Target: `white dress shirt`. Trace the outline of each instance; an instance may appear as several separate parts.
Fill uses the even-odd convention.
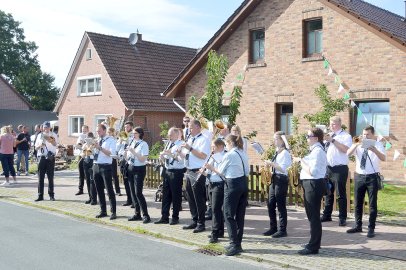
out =
[[[226,151],[224,151],[217,153],[213,154],[209,161],[208,160],[208,164],[212,165],[214,168],[218,168],[224,157],[226,153]],[[222,182],[223,180],[218,174],[209,170],[207,173],[210,182]]]
[[[87,134],[85,133],[80,133],[77,140],[76,144],[79,145],[77,144],[82,144],[82,146],[85,142],[86,137],[87,139]]]
[[[105,149],[110,151],[113,154],[116,148],[116,143],[114,138],[109,136],[105,136],[104,138],[99,138],[100,141],[101,139],[101,147]],[[94,152],[97,159],[94,160],[94,163],[99,164],[112,164],[112,157],[110,156],[108,156],[101,151],[96,149]],[[96,142],[99,143],[100,145],[100,142]]]
[[[206,158],[205,159],[201,159],[197,157],[192,153],[188,151],[189,157],[189,165],[185,167],[187,167],[187,169],[200,169],[204,165],[210,154],[211,153],[210,140],[206,137],[200,133],[194,137],[192,137],[190,137],[187,143],[194,149],[195,149],[200,152],[202,152],[206,154]],[[186,158],[185,159],[185,165],[187,165]],[[194,138],[196,139],[193,141]]]
[[[323,147],[320,143],[316,143],[310,147],[310,153],[302,159],[307,164],[310,169],[310,175],[303,167],[300,173],[300,179],[319,179],[324,178],[326,174],[327,162],[326,153]]]
[[[56,138],[55,139],[56,145],[57,145],[59,141],[58,136],[56,133],[49,131],[51,132],[45,133],[47,132],[42,132],[38,137],[35,143],[35,146],[36,148],[40,146],[44,143],[45,143],[45,146],[42,146],[37,152],[37,157],[46,156],[49,150],[51,152],[55,155],[57,151],[57,147],[53,145],[43,138],[43,136],[44,134],[48,136]]]
[[[180,140],[176,140],[174,143],[174,145],[169,149],[172,155],[173,156],[163,156],[169,161],[165,161],[165,168],[168,169],[184,169],[185,167],[184,161],[182,160],[174,159],[175,156],[178,156],[177,153],[179,149],[184,142],[185,141]],[[173,142],[169,142],[169,147],[172,143]]]
[[[245,175],[249,175],[249,167],[247,155],[245,154],[243,150],[237,149],[237,147],[234,147],[228,152],[224,156],[222,161],[219,166],[218,171],[222,174],[228,179],[232,179],[244,176]]]
[[[291,166],[292,162],[292,158],[291,155],[288,150],[284,149],[277,155],[275,162],[274,160],[274,162],[281,167],[282,171],[279,170],[275,168],[275,172],[278,174],[288,175],[287,174],[287,169]]]
[[[129,147],[134,149],[136,153],[141,155],[144,156],[148,156],[149,154],[149,147],[147,143],[145,141],[141,140],[133,140]],[[131,151],[128,151],[128,163],[133,166],[145,166],[146,164],[146,160],[143,162],[140,161],[136,156],[131,153]]]
[[[376,154],[369,150],[368,149],[368,153],[369,159],[367,156],[365,167],[365,169],[361,169],[360,166],[362,157],[364,150],[365,149],[360,146],[358,146],[355,151],[354,153],[356,160],[356,173],[361,174],[373,174],[381,171],[380,168],[380,160]],[[379,152],[383,153],[382,154],[386,155],[384,145],[380,142],[376,142],[375,146]],[[371,166],[371,162],[372,160],[372,164]]]
[[[349,161],[349,160],[348,156],[346,152],[342,152],[332,143],[330,143],[328,148],[327,149],[327,158],[328,166],[332,166],[330,167],[341,165],[348,165]],[[341,129],[335,133],[334,139],[338,142],[348,147],[351,147],[352,143],[352,138],[350,134]]]

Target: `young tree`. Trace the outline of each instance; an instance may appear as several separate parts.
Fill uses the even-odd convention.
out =
[[[11,14],[7,14],[0,10],[0,75],[3,74],[10,83],[33,105],[34,109],[43,110],[50,110],[54,107],[59,95],[59,90],[54,84],[54,77],[47,73],[42,72],[36,52],[38,48],[35,42],[25,41],[24,31],[20,26],[20,22],[14,20]]]

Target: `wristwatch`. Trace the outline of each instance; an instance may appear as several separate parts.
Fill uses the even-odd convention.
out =
[[[332,139],[331,143],[335,144],[333,143],[337,140],[333,139]]]

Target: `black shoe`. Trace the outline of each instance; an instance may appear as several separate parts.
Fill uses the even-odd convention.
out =
[[[241,245],[236,245],[236,246],[232,244],[231,244],[227,246],[226,245],[225,250],[230,250],[232,248],[236,247],[240,249],[242,253],[242,249]]]
[[[370,238],[376,237],[375,236],[375,234],[374,229],[370,229],[372,228],[368,229],[367,237]]]
[[[298,254],[303,255],[318,254],[319,252],[319,250],[311,250],[307,248],[305,248],[303,249],[299,251],[298,250]]]
[[[179,224],[179,218],[172,218],[171,223],[170,221],[170,225],[174,225]]]
[[[287,237],[287,232],[285,231],[279,231],[275,233],[272,235],[272,238],[276,238]]]
[[[271,228],[273,229],[270,229],[262,234],[265,236],[270,236],[276,233],[277,231],[277,229],[275,228]]]
[[[232,246],[227,249],[226,250],[225,255],[228,256],[234,256],[241,253],[243,251],[241,247],[242,246]]]
[[[134,209],[135,207],[136,206],[132,205],[129,207]]]
[[[96,216],[96,218],[100,218],[107,217],[107,213],[100,213],[100,214]]]
[[[116,193],[116,196],[122,196],[122,194],[120,193]]]
[[[144,216],[143,219],[143,223],[146,224],[151,222],[151,220],[149,216]]]
[[[128,221],[141,221],[142,219],[141,215],[135,215],[129,218],[128,217]]]
[[[43,201],[44,200],[43,197],[39,197],[34,201],[38,202],[39,201]]]
[[[339,222],[339,226],[346,226],[346,220],[344,219],[340,219]]]
[[[50,201],[55,201],[55,199],[52,195],[52,197],[50,197]]]
[[[362,227],[354,227],[352,228],[347,230],[347,233],[357,233],[362,232]]]
[[[320,219],[322,223],[323,222],[328,222],[333,220],[331,219],[333,218],[329,217],[322,215]]]
[[[91,202],[90,198],[89,200],[85,201],[85,204],[90,204]]]
[[[206,217],[205,215],[205,220],[212,220],[212,215],[207,215]]]
[[[210,240],[209,238],[209,243],[218,243],[218,237],[214,235],[211,235]]]
[[[74,195],[78,196],[76,195],[80,195],[84,194],[83,191],[80,190]]]
[[[117,218],[116,213],[112,213],[110,217],[110,220],[113,220]]]
[[[217,237],[218,235],[218,238],[224,238],[224,230],[219,230]]]
[[[205,231],[205,226],[197,226],[193,231],[193,233],[199,233]]]
[[[195,229],[197,226],[197,224],[195,223],[193,223],[182,227],[182,229],[187,230],[191,229]]]
[[[89,204],[93,205],[97,205],[97,201],[93,201]]]
[[[123,204],[121,205],[123,206],[129,206],[133,204],[131,203],[127,202]]]
[[[160,220],[154,222],[154,224],[169,224],[169,219],[166,219],[163,218],[159,219]]]

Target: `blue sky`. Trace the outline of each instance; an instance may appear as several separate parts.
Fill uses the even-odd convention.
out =
[[[21,22],[25,32],[27,40],[36,42],[39,47],[38,52],[41,65],[43,70],[55,76],[57,86],[62,87],[70,68],[84,32],[88,31],[126,37],[131,33],[139,30],[143,35],[143,39],[155,42],[198,48],[203,46],[244,0],[148,0],[120,0],[116,1],[82,0],[59,1],[51,0],[14,0],[12,1],[2,1],[0,9],[13,15],[14,19]],[[368,0],[366,1],[395,13],[404,16],[405,10],[404,0]]]

